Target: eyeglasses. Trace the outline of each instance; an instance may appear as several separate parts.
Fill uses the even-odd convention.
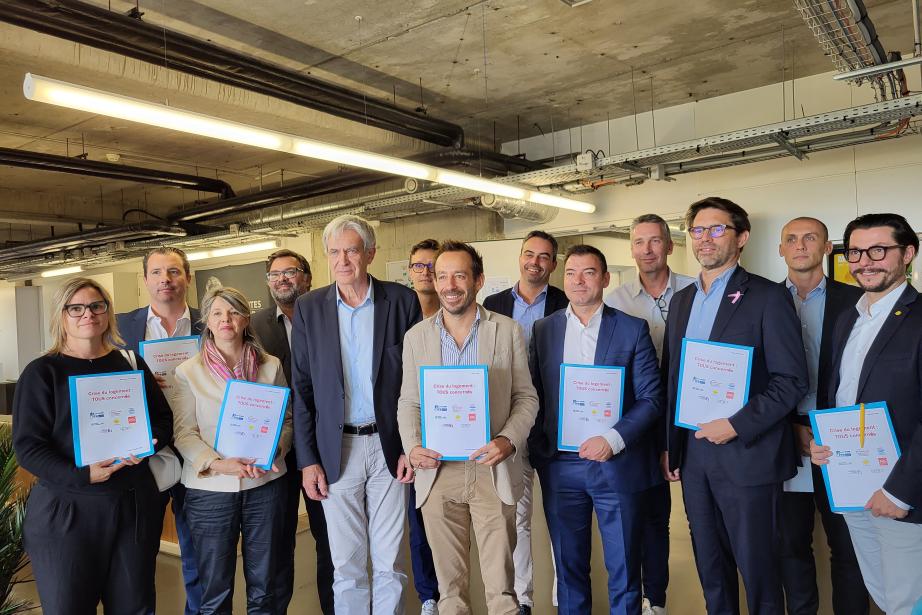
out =
[[[665,293],[659,297],[655,298],[655,303],[661,315],[662,319],[666,322],[668,316],[669,308],[667,301],[665,299]]]
[[[689,234],[695,239],[701,239],[704,235],[706,231],[709,234],[711,238],[718,238],[723,236],[727,230],[739,230],[735,227],[730,225],[721,224],[706,226],[695,226],[688,229]]]
[[[282,271],[271,271],[266,273],[266,277],[268,281],[273,282],[277,281],[283,277],[286,279],[290,280],[296,277],[299,273],[303,273],[305,271],[299,268],[290,268]]]
[[[861,249],[853,248],[845,250],[845,257],[848,263],[858,263],[861,259],[863,254],[867,254],[868,258],[872,261],[880,261],[885,258],[889,250],[894,249],[901,249],[906,246],[900,245],[889,245],[887,246],[872,246],[866,249]]]
[[[109,305],[107,301],[97,301],[87,304],[65,304],[64,309],[71,318],[81,318],[85,313],[88,308],[92,314],[97,315],[105,313],[109,310]]]
[[[411,270],[417,273],[421,273],[427,270],[431,272],[434,268],[434,263],[429,263],[417,262],[409,265]]]

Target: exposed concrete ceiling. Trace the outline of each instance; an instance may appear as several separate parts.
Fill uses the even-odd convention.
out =
[[[789,78],[828,71],[832,68],[789,0],[714,0],[676,1],[597,0],[573,9],[558,0],[180,0],[139,1],[144,21],[211,41],[366,93],[464,126],[468,143],[480,148],[531,135],[753,88]],[[283,131],[401,156],[431,151],[432,145],[259,95],[5,24],[0,24],[0,146],[63,155],[85,154],[95,161],[115,153],[125,163],[221,178],[240,192],[337,171],[332,165],[28,102],[21,95],[22,76],[28,71]],[[213,196],[174,189],[0,166],[1,209],[110,222],[129,208],[144,207],[160,215]],[[913,38],[908,0],[866,1],[884,48],[909,54]],[[91,0],[92,4],[124,13],[135,7],[135,2]],[[47,237],[49,228],[36,223],[30,233]],[[21,227],[12,227],[11,238],[22,239]],[[6,239],[3,224],[0,218],[0,242]]]

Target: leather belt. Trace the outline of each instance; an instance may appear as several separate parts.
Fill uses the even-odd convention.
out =
[[[358,435],[371,435],[379,432],[376,423],[367,424],[358,426],[346,424],[343,425],[343,431],[345,434]]]

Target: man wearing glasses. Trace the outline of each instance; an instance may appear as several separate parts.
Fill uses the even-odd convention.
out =
[[[666,260],[673,252],[674,246],[668,224],[663,218],[655,214],[645,214],[633,219],[630,229],[631,254],[637,265],[638,276],[627,281],[607,295],[605,303],[630,315],[643,319],[648,323],[652,340],[659,359],[661,352],[669,306],[674,294],[693,283],[693,278],[671,271]],[[669,574],[668,564],[669,550],[669,521],[671,510],[670,485],[665,481],[661,481],[641,495],[643,532],[642,543],[643,615],[664,615]]]
[[[416,487],[415,482],[409,485],[408,519],[410,551],[414,585],[421,604],[421,615],[437,615],[439,598],[438,583],[431,549],[427,539],[421,508],[416,508]],[[435,286],[433,273],[435,258],[440,248],[439,242],[434,239],[425,239],[411,247],[409,259],[409,276],[420,303],[423,319],[434,316],[441,306]]]
[[[251,327],[265,350],[280,360],[287,382],[291,385],[291,345],[292,319],[296,299],[311,290],[312,276],[310,266],[303,255],[287,249],[281,249],[270,255],[266,262],[266,277],[269,290],[275,304],[256,312],[251,319]],[[273,588],[276,613],[286,613],[293,592],[295,551],[299,504],[302,492],[300,472],[290,471],[284,475],[288,482],[288,491],[285,508],[283,535],[277,574]],[[317,588],[322,614],[332,615],[334,611],[332,585],[333,567],[330,555],[325,519],[321,503],[304,496],[311,534],[315,539],[317,563]],[[287,467],[296,468],[295,453],[293,447],[286,460]]]
[[[685,216],[693,252],[702,269],[694,284],[674,294],[664,336],[663,363],[666,371],[669,426],[663,469],[668,480],[681,480],[697,568],[709,615],[739,612],[738,571],[744,582],[750,615],[784,615],[784,602],[780,571],[778,507],[784,481],[795,475],[796,455],[789,415],[809,388],[800,324],[789,292],[777,283],[745,271],[738,261],[752,229],[746,211],[730,200],[710,196],[691,205]],[[752,347],[748,401],[729,417],[698,423],[696,431],[674,426],[684,338]]]
[[[919,238],[903,217],[896,214],[865,214],[849,223],[844,232],[845,253],[850,272],[864,292],[854,308],[838,319],[834,330],[832,347],[833,369],[827,393],[838,408],[863,403],[886,401],[901,454],[881,488],[869,498],[864,511],[846,512],[844,516],[867,589],[879,607],[888,614],[907,615],[922,597],[922,435],[922,304],[917,290],[908,284],[907,274],[919,248]],[[813,463],[825,465],[832,453],[829,447],[810,442]]]
[[[841,314],[851,311],[861,294],[860,289],[824,276],[823,261],[832,250],[826,225],[819,219],[798,216],[782,228],[779,252],[788,267],[788,274],[782,284],[790,293],[802,326],[802,334],[808,367],[809,389],[791,417],[797,448],[800,454],[809,458],[812,435],[808,414],[812,410],[832,407],[835,402],[828,399],[827,390],[832,371],[831,350],[833,326]],[[782,553],[782,577],[788,613],[792,615],[817,615],[819,605],[815,558],[812,547],[816,511],[819,511],[829,546],[833,609],[836,615],[868,615],[869,601],[844,519],[831,511],[821,473],[809,460],[801,462],[797,479],[786,482],[780,502]]]
[[[534,323],[538,320],[566,308],[569,303],[564,291],[549,284],[549,278],[557,266],[558,242],[553,236],[543,231],[537,230],[530,232],[523,241],[519,259],[520,279],[513,287],[486,297],[482,307],[513,319],[521,326],[527,348],[530,343]],[[516,578],[515,585],[521,615],[530,615],[534,603],[533,562],[531,548],[531,524],[533,500],[534,471],[526,456],[523,460],[525,492],[518,501],[516,519],[517,541],[513,557]]]

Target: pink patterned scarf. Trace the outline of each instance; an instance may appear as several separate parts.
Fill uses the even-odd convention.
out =
[[[211,339],[204,339],[202,349],[204,361],[213,375],[220,380],[238,379],[255,382],[259,364],[259,354],[253,345],[245,342],[242,360],[232,368],[227,363]]]

